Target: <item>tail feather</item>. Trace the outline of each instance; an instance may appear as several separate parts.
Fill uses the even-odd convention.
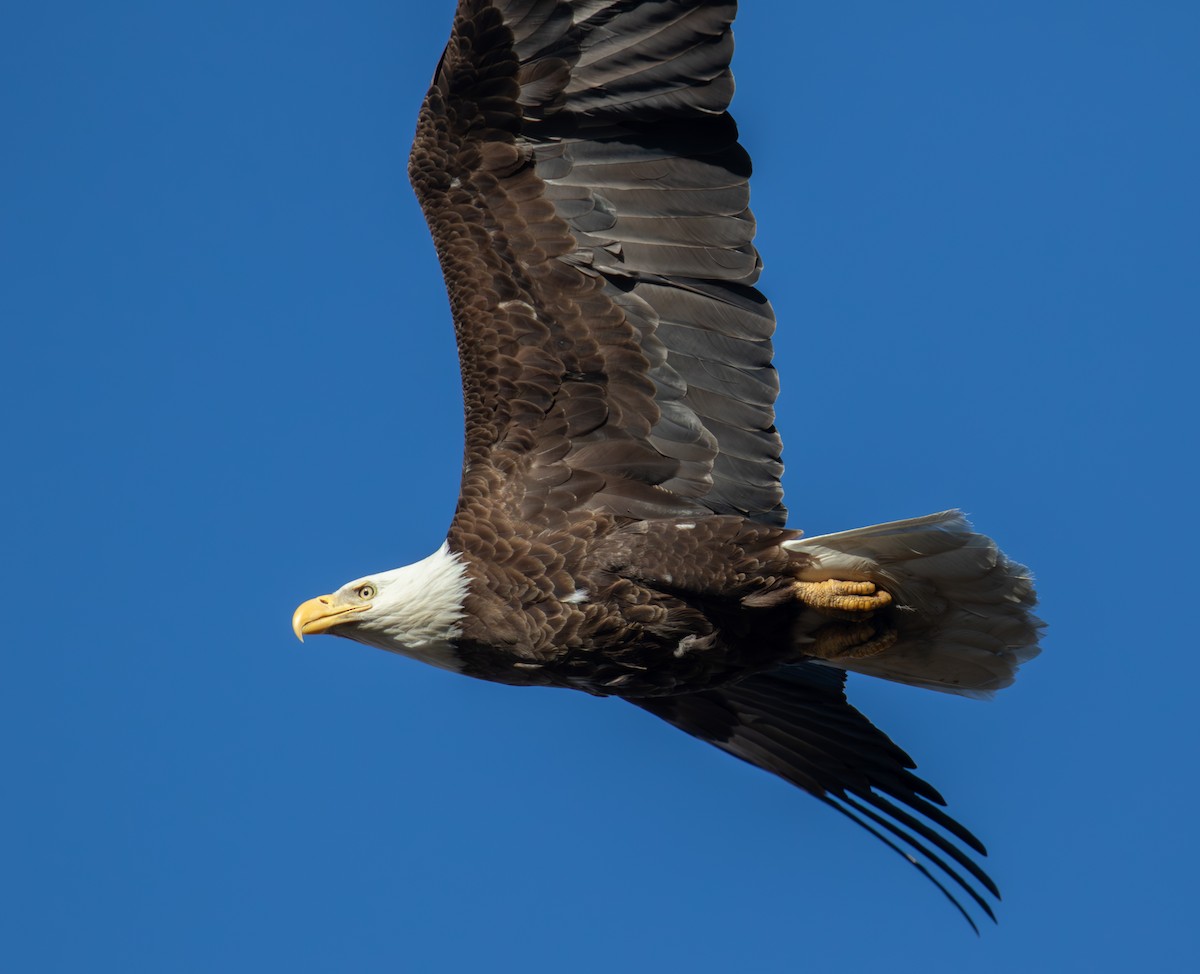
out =
[[[811,564],[797,576],[807,582],[834,578],[875,583],[893,596],[888,624],[898,630],[898,642],[877,657],[828,661],[829,665],[893,681],[971,696],[985,696],[1012,683],[1019,665],[1039,654],[1038,640],[1044,624],[1032,612],[1037,598],[1028,569],[1008,559],[988,537],[975,533],[959,510],[786,542],[784,547],[811,558]]]

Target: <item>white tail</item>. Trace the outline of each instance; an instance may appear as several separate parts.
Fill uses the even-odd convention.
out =
[[[1031,611],[1037,600],[1028,569],[1009,560],[988,537],[975,533],[959,510],[784,543],[785,547],[813,558],[812,566],[797,577],[805,581],[836,579],[874,582],[892,595],[895,605],[890,623],[900,634],[896,643],[877,657],[829,661],[829,665],[902,683],[973,696],[985,696],[1012,683],[1019,665],[1041,652],[1037,644],[1043,624]]]

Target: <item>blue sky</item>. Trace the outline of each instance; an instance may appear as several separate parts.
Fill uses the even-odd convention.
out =
[[[736,116],[757,166],[753,194],[768,293],[776,306],[787,495],[794,524],[813,534],[958,506],[1037,573],[1050,635],[1015,687],[988,705],[851,678],[850,699],[913,755],[958,816],[986,840],[1005,902],[979,940],[899,858],[807,797],[615,701],[481,684],[338,640],[295,641],[287,625],[295,604],[365,572],[414,561],[440,544],[458,491],[460,407],[451,329],[433,251],[403,172],[416,109],[448,31],[451,2],[73,2],[9,5],[0,16],[0,319],[4,324],[4,624],[0,724],[5,780],[0,928],[7,969],[25,971],[824,971],[1179,970],[1194,953],[1197,645],[1192,571],[1200,145],[1195,124],[1199,7],[1191,3],[744,3],[738,29]]]

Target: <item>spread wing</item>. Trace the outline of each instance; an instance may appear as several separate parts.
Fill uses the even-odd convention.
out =
[[[979,840],[940,808],[945,802],[935,789],[913,773],[913,760],[845,700],[843,672],[815,664],[800,664],[751,678],[730,687],[677,696],[634,699],[630,701],[692,735],[710,743],[805,790],[858,823],[911,862],[942,891],[974,928],[975,924],[952,889],[961,889],[994,921],[994,913],[977,886],[998,898],[996,885],[958,844],[980,855],[987,854]],[[938,876],[950,880],[950,889]]]
[[[466,413],[463,502],[485,497],[515,518],[544,525],[582,508],[638,518],[736,512],[766,523],[782,525],[780,442],[773,425],[777,378],[770,361],[774,313],[753,285],[760,270],[748,200],[749,160],[726,108],[732,94],[730,25],[737,3],[678,0],[460,0],[450,40],[422,109],[408,169],[442,261],[458,339]]]

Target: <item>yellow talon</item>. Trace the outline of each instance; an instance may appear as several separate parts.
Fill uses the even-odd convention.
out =
[[[796,581],[795,586],[796,597],[812,608],[824,612],[868,613],[882,608],[891,603],[892,597],[887,591],[877,589],[874,583],[867,581],[856,582],[831,579],[819,582]]]

